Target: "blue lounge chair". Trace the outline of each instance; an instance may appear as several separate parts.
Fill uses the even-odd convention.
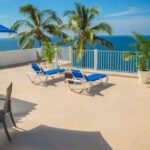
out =
[[[65,72],[65,69],[56,68],[54,69],[45,71],[44,69],[35,63],[32,63],[31,66],[34,72],[26,72],[26,73],[28,77],[31,81],[32,83],[36,84],[44,84],[44,86],[47,82],[49,76],[53,77],[53,75],[58,74],[60,75]],[[37,77],[39,80],[39,82],[38,83],[34,80],[36,80]],[[34,76],[33,78],[30,76]]]
[[[82,83],[86,82],[90,85],[89,86],[87,89],[83,89],[87,91],[87,93],[89,92],[93,85],[93,82],[100,80],[103,81],[101,80],[105,78],[106,79],[105,84],[108,82],[108,75],[106,74],[95,73],[90,75],[86,75],[80,72],[82,71],[78,70],[72,70],[74,69],[71,70],[73,77],[73,79],[65,79],[68,81],[73,81],[74,83],[73,88],[71,89],[73,89],[75,84],[78,83]]]

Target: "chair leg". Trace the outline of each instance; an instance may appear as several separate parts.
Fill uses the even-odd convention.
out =
[[[89,93],[93,85],[91,82],[87,82],[89,83],[89,86],[87,90],[86,89],[87,93]]]
[[[13,117],[12,111],[10,111],[10,117],[14,126],[16,127],[16,124]]]
[[[108,74],[106,77],[106,79],[104,83],[102,79],[100,79],[104,86],[105,85],[106,86],[108,82],[109,78]]]
[[[8,132],[6,122],[4,118],[3,120],[3,124],[6,135],[9,141],[11,141],[11,138]]]
[[[45,80],[43,80],[41,79],[43,86],[46,86],[47,85],[48,77],[47,75],[45,78]]]
[[[75,83],[71,84],[69,82],[69,80],[64,80],[67,82],[67,83],[70,90],[74,90],[75,88],[76,82],[72,80],[70,80],[71,81]]]
[[[108,82],[109,78],[109,76],[107,75],[105,83],[105,86]]]

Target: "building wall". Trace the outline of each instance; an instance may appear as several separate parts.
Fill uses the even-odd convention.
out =
[[[38,51],[41,56],[42,52],[42,49],[40,48],[35,48],[35,49],[19,50],[8,51],[0,52],[0,67],[3,67],[12,65],[25,63],[30,62],[36,61],[37,57],[36,55],[36,51]]]

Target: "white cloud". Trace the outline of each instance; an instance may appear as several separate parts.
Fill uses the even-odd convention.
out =
[[[102,20],[110,24],[113,30],[113,33],[119,35],[126,35],[131,34],[132,31],[135,31],[145,35],[150,35],[150,17],[135,17],[137,18],[128,19],[130,18],[126,19],[108,19]]]
[[[117,17],[131,15],[135,14],[139,14],[150,11],[147,9],[142,9],[134,7],[128,7],[128,9],[124,11],[120,12],[118,12],[107,15],[107,17]]]
[[[96,20],[93,25],[95,25],[101,22],[106,22],[112,27],[113,31],[113,35],[130,35],[133,31],[138,32],[144,35],[150,35],[150,16],[137,16],[139,17],[126,18],[122,19],[124,18],[120,18],[114,17],[113,19],[111,18],[103,18],[103,19],[101,18]]]
[[[8,16],[6,15],[0,15],[0,18],[6,18]]]
[[[3,38],[12,38],[13,36],[13,34],[5,33],[1,33],[0,35],[0,39]]]

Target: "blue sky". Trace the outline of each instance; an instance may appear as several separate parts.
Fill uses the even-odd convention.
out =
[[[98,16],[95,20],[94,24],[102,21],[106,21],[107,22],[112,26],[114,35],[127,35],[131,34],[132,31],[136,31],[142,33],[140,34],[150,35],[150,0],[98,0],[0,0],[0,24],[2,24],[8,27],[10,27],[15,21],[20,19],[24,19],[24,15],[23,17],[22,14],[19,14],[19,8],[24,5],[30,3],[42,10],[46,9],[50,9],[55,10],[60,17],[62,17],[65,22],[67,18],[63,18],[63,12],[66,10],[69,10],[74,8],[74,3],[77,2],[84,4],[88,6],[95,6],[100,8],[100,16]]]

